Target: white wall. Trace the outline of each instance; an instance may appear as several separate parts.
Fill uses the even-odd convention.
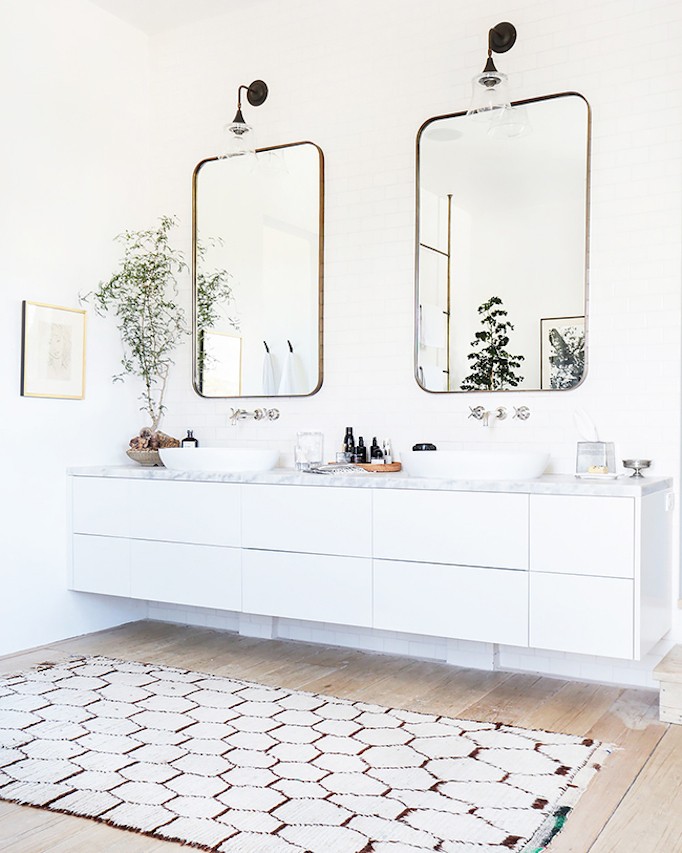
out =
[[[136,604],[66,592],[66,466],[126,461],[120,449],[139,425],[134,389],[110,382],[120,360],[120,345],[111,324],[89,316],[86,399],[82,401],[25,398],[19,397],[21,305],[23,299],[78,307],[78,290],[88,290],[112,272],[118,253],[111,239],[124,228],[146,224],[147,39],[84,0],[5,0],[0,6],[0,75],[3,81],[2,130],[0,137],[0,232],[3,241],[0,256],[0,325],[3,355],[0,371],[0,444],[4,454],[0,496],[0,654],[128,621],[145,611]]]
[[[677,476],[679,465],[682,110],[682,5],[664,0],[559,0],[474,3],[470,0],[372,0],[271,2],[154,37],[151,42],[155,144],[153,201],[155,209],[181,215],[189,247],[191,171],[198,160],[217,151],[220,128],[232,115],[236,86],[261,76],[270,86],[270,97],[260,109],[245,108],[264,145],[309,138],[322,146],[326,160],[325,380],[322,390],[312,398],[278,401],[282,416],[276,423],[226,425],[231,401],[201,401],[190,389],[189,351],[173,380],[168,423],[178,432],[190,426],[204,443],[276,443],[290,462],[296,429],[317,428],[325,431],[327,456],[340,446],[345,424],[354,424],[355,434],[391,436],[398,450],[425,439],[446,447],[515,443],[541,445],[552,451],[554,471],[574,471],[576,433],[571,415],[578,406],[588,410],[604,439],[616,441],[618,457],[643,456],[654,460],[653,474]],[[529,405],[533,416],[525,423],[508,420],[487,431],[467,416],[471,396],[428,395],[413,380],[414,157],[416,131],[426,118],[467,107],[471,78],[483,65],[488,27],[507,18],[518,27],[518,44],[497,63],[509,74],[514,99],[570,90],[585,94],[593,109],[591,262],[588,378],[580,388],[564,392],[477,395],[475,403]]]

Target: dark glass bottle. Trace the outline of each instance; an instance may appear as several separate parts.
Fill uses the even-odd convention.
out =
[[[383,464],[384,460],[382,451],[379,445],[376,437],[374,437],[372,443],[370,450],[370,464]]]
[[[354,452],[355,446],[355,442],[353,434],[353,427],[346,427],[346,431],[345,436],[343,442],[343,451],[351,455],[352,456]]]
[[[198,441],[193,435],[193,430],[187,430],[187,436],[182,439],[181,443],[181,447],[186,448],[196,448],[200,445]]]
[[[358,443],[354,450],[352,459],[353,463],[358,464],[366,464],[368,460],[367,455],[367,449],[364,443],[364,439],[361,435],[358,440]]]

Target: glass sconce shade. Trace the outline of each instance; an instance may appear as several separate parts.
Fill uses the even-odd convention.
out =
[[[251,155],[255,155],[256,144],[255,133],[252,127],[243,121],[236,120],[224,127],[224,149],[220,157],[224,158],[238,156]]]
[[[489,120],[497,116],[500,111],[511,107],[508,91],[508,76],[502,72],[486,70],[472,79],[472,100],[467,115],[483,120]]]
[[[532,130],[526,107],[522,105],[517,105],[495,110],[487,132],[490,137],[496,140],[503,140],[524,137],[530,134]]]

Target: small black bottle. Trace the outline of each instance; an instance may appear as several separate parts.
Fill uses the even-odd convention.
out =
[[[200,445],[198,441],[193,435],[193,430],[187,430],[187,436],[182,439],[181,443],[181,447],[186,448],[196,448]]]
[[[367,464],[367,449],[364,443],[364,439],[361,435],[358,440],[358,445],[354,448],[352,460],[353,464]]]
[[[345,453],[349,454],[349,459],[353,455],[355,447],[355,442],[353,434],[353,427],[346,427],[346,431],[345,436],[343,440],[343,444],[342,448]]]
[[[380,465],[384,463],[383,453],[377,441],[377,437],[374,437],[372,443],[370,450],[370,464],[378,464]]]

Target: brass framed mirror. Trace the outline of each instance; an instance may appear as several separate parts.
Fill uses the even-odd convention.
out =
[[[194,391],[205,397],[245,397],[308,396],[318,392],[323,380],[324,157],[320,147],[308,141],[258,149],[254,155],[204,159],[194,170],[192,186],[193,369]]]
[[[422,125],[417,136],[416,278],[414,360],[416,381],[424,390],[437,393],[500,390],[567,390],[583,382],[587,367],[587,300],[591,113],[585,97],[571,92],[513,102],[511,110],[495,111],[495,116],[468,116],[463,112],[431,118]]]

